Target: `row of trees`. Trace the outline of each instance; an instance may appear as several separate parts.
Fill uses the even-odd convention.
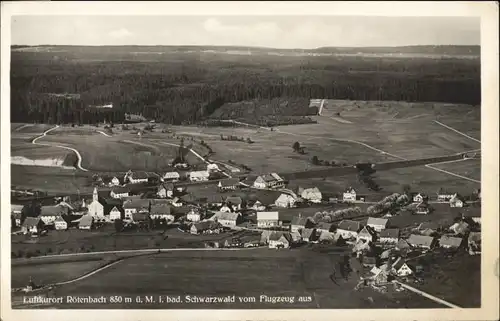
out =
[[[408,195],[405,194],[393,193],[375,204],[368,207],[366,212],[370,215],[382,215],[387,213],[396,212],[403,207],[409,204],[411,200]]]
[[[326,212],[326,211],[322,212],[318,212],[313,215],[312,220],[315,222],[325,222],[329,223],[335,221],[345,219],[350,219],[358,217],[363,215],[361,208],[357,207],[351,207],[349,208],[343,209],[335,211]]]

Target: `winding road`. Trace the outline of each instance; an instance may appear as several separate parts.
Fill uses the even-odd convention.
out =
[[[56,145],[43,143],[37,143],[37,139],[38,140],[44,137],[50,132],[60,127],[61,126],[57,125],[56,126],[47,130],[37,137],[32,140],[32,144],[43,146],[54,147],[56,147],[64,149],[73,151],[75,153],[77,157],[77,161],[76,168],[77,168],[83,171],[88,171],[88,169],[83,168],[81,164],[82,164],[82,157],[78,150],[75,149],[70,147],[60,145]]]

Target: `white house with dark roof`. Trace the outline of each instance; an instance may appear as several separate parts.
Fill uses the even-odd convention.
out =
[[[57,230],[66,230],[68,228],[68,224],[66,220],[61,216],[58,216],[54,222],[54,228]]]
[[[52,225],[57,218],[57,217],[70,214],[68,208],[61,206],[55,205],[57,206],[42,206],[41,209],[39,217],[44,223],[46,225]]]
[[[124,217],[124,210],[121,205],[114,205],[109,212],[109,220],[113,222],[116,220],[123,219]]]
[[[310,218],[308,217],[302,217],[300,213],[299,212],[299,216],[293,218],[291,222],[290,229],[291,232],[298,232],[302,229],[305,228],[309,228],[313,226],[314,225]]]
[[[110,195],[112,198],[119,199],[127,197],[129,197],[130,193],[129,189],[126,187],[124,187],[118,186],[111,189]]]
[[[354,188],[350,187],[343,192],[343,201],[346,202],[356,202],[357,198],[357,194]]]
[[[275,173],[270,173],[272,174],[267,174],[258,176],[254,182],[252,187],[264,189],[267,188],[280,188],[284,187],[285,183],[285,182],[279,175]]]
[[[380,243],[389,244],[397,244],[399,239],[400,231],[399,229],[385,229],[380,232],[379,237],[379,241]]]
[[[407,240],[408,244],[416,248],[430,249],[434,247],[436,241],[434,237],[430,236],[411,234],[409,238]]]
[[[219,211],[214,214],[210,219],[211,221],[215,221],[219,223],[223,226],[231,228],[235,227],[240,221],[242,216],[238,213],[234,213],[222,212]]]
[[[150,175],[146,172],[143,171],[133,172],[130,170],[126,173],[124,180],[126,182],[128,181],[129,183],[134,184],[147,183],[149,180]]]
[[[348,239],[353,238],[357,238],[359,232],[361,228],[361,226],[360,222],[356,221],[348,220],[345,220],[341,221],[337,228],[337,232],[341,234],[343,239],[347,240]]]
[[[279,212],[275,211],[273,212],[257,212],[257,225],[259,228],[272,227],[278,226],[280,225],[279,216]]]
[[[275,204],[277,207],[288,208],[294,207],[295,205],[296,199],[292,196],[288,194],[283,193],[276,199]]]
[[[232,190],[232,191],[236,190],[239,185],[239,179],[235,178],[229,178],[219,181],[218,186],[219,190],[223,191]]]
[[[367,226],[369,226],[375,230],[376,232],[380,232],[386,228],[388,224],[388,219],[380,218],[369,217],[367,222]]]
[[[157,192],[157,196],[161,198],[173,198],[174,186],[172,183],[164,183],[166,184],[161,184],[158,188]]]
[[[172,210],[170,205],[168,204],[152,204],[149,212],[152,219],[164,219],[167,221],[173,222],[175,219],[174,215],[172,214]]]
[[[357,237],[355,237],[359,240],[364,240],[367,242],[374,242],[376,237],[376,232],[369,226],[364,226],[358,233]]]
[[[33,233],[35,234],[40,232],[44,229],[45,225],[43,221],[38,217],[26,217],[23,223],[22,222],[21,231],[25,234],[29,233]]]
[[[414,272],[411,266],[404,260],[400,257],[394,262],[390,271],[400,277],[408,276],[413,274]]]
[[[286,232],[272,232],[269,236],[268,240],[269,248],[274,248],[272,249],[281,248],[289,248],[293,241],[291,234]]]
[[[170,181],[174,182],[179,180],[180,178],[180,174],[176,171],[169,171],[171,172],[167,172],[163,175],[162,180],[166,182]]]
[[[189,221],[193,222],[197,222],[201,221],[202,217],[202,215],[199,210],[195,208],[191,208],[189,212],[187,213],[186,218]]]
[[[134,200],[129,200],[124,202],[123,204],[124,214],[125,219],[131,219],[133,214],[136,213],[141,213],[149,212],[150,208],[150,201],[147,199],[132,199]]]
[[[456,193],[452,197],[449,202],[451,208],[452,207],[459,208],[464,207],[465,203],[465,202],[464,198],[460,195]]]

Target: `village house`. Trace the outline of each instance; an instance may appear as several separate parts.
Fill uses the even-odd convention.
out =
[[[412,198],[412,202],[415,203],[419,204],[420,203],[424,203],[428,202],[428,196],[422,193],[416,193]]]
[[[112,222],[116,221],[114,220],[119,220],[124,218],[125,216],[125,212],[122,206],[120,205],[112,205],[112,207],[110,211],[109,212],[109,220]],[[111,207],[110,205],[109,207]]]
[[[376,237],[376,233],[374,229],[373,229],[369,226],[364,226],[359,233],[358,232],[357,239],[359,240],[361,239],[366,241],[367,242],[374,242]]]
[[[110,195],[112,198],[119,199],[123,198],[128,197],[130,196],[130,192],[128,188],[126,187],[125,187],[118,186],[111,189]]]
[[[299,194],[303,199],[308,201],[312,203],[321,203],[322,199],[322,194],[318,188],[316,187],[312,188],[305,189],[300,193]]]
[[[461,246],[462,242],[462,238],[445,235],[444,235],[440,238],[439,242],[439,246],[443,248],[450,249],[457,249]]]
[[[350,187],[343,192],[343,201],[346,202],[354,202],[356,201],[356,197],[357,195],[355,190],[351,187]]]
[[[314,242],[319,240],[319,238],[316,229],[312,228],[305,228],[300,231],[301,239],[304,242]]]
[[[89,215],[83,215],[79,221],[78,226],[79,229],[87,230],[91,230],[93,228],[94,218],[93,216]]]
[[[137,224],[146,223],[150,217],[148,213],[146,212],[135,212],[131,214],[131,221]]]
[[[242,209],[242,207],[243,201],[241,197],[237,196],[229,196],[231,197],[227,197],[225,201],[228,207],[229,206],[232,210],[233,211],[238,211]]]
[[[411,249],[411,245],[409,244],[407,240],[400,238],[397,243],[395,248],[401,251],[403,251]]]
[[[386,269],[375,267],[373,267],[371,271],[372,275],[370,279],[371,283],[372,282],[376,285],[381,285],[386,284],[389,280],[389,273]]]
[[[347,240],[353,238],[357,238],[359,232],[361,228],[361,226],[360,222],[356,221],[348,220],[342,220],[338,226],[337,231],[337,232],[341,234],[343,239]]]
[[[215,221],[219,223],[223,226],[225,227],[232,228],[239,224],[241,220],[241,215],[238,213],[217,212],[216,212],[210,219],[210,220]]]
[[[124,181],[127,182],[127,181],[132,184],[148,183],[150,176],[147,172],[141,171],[136,172],[128,171],[126,175],[125,176]]]
[[[257,200],[252,204],[253,205],[249,208],[254,210],[257,211],[265,211],[267,207],[264,205],[258,200]]]
[[[302,237],[300,232],[290,232],[290,235],[293,243],[300,243],[302,241]]]
[[[400,230],[398,229],[385,229],[380,232],[379,237],[379,242],[385,244],[397,244],[399,239]]]
[[[22,210],[24,206],[25,205],[21,205],[11,204],[11,211],[12,225],[11,227],[13,228],[21,226],[21,222]]]
[[[234,191],[239,185],[239,180],[236,178],[230,178],[226,179],[219,181],[218,186],[219,190],[223,191],[227,191],[229,190]]]
[[[465,206],[465,202],[463,197],[457,193],[453,195],[449,202],[450,206],[450,207],[455,208],[460,208]]]
[[[469,230],[469,224],[463,221],[460,221],[453,224],[453,225],[449,227],[449,230],[455,234],[456,235],[465,235]]]
[[[413,268],[404,260],[400,257],[393,263],[391,271],[393,273],[400,277],[408,276],[413,274],[414,272]]]
[[[108,186],[111,187],[116,186],[120,186],[121,184],[120,180],[115,176],[109,181]]]
[[[196,235],[206,233],[218,233],[221,229],[221,228],[220,224],[214,221],[202,221],[192,224],[192,225],[190,229],[190,233]]]
[[[170,183],[166,183],[168,184],[162,184],[158,187],[157,196],[161,198],[171,198],[173,197],[174,189],[174,185]]]
[[[455,193],[448,192],[441,189],[440,189],[437,194],[437,201],[440,202],[448,202],[454,197]]]
[[[292,238],[290,234],[291,233],[281,232],[272,232],[269,237],[268,244],[269,244],[269,248],[275,249],[282,248],[288,248],[291,246],[292,242]]]
[[[257,212],[257,227],[262,228],[271,227],[275,227],[280,225],[279,216],[279,212]]]
[[[201,221],[202,217],[202,216],[198,209],[194,208],[191,208],[189,212],[187,213],[186,218],[189,221],[193,222],[197,222]]]
[[[189,173],[189,177],[190,181],[194,182],[203,181],[208,181],[210,176],[208,171],[204,170],[200,171],[193,171]]]
[[[175,182],[179,180],[180,180],[180,174],[176,171],[172,171],[170,172],[166,172],[163,176],[163,181],[168,182]]]
[[[416,229],[419,234],[429,236],[434,234],[438,232],[439,226],[436,222],[422,222]]]
[[[472,211],[470,212],[462,213],[462,218],[464,221],[468,221],[472,223],[472,222],[480,225],[481,223],[481,211]]]
[[[288,208],[294,207],[296,200],[293,196],[286,194],[283,193],[276,199],[275,204],[277,207]]]
[[[133,199],[131,200],[125,201],[123,204],[124,214],[124,218],[126,219],[130,219],[132,218],[132,214],[137,213],[145,213],[149,212],[150,208],[150,201],[147,199]]]
[[[415,214],[424,215],[426,215],[430,213],[430,208],[428,204],[424,203],[421,203],[417,205],[415,209]]]
[[[301,229],[308,228],[312,227],[314,224],[309,217],[302,217],[300,213],[299,212],[299,216],[293,218],[291,222],[290,228],[291,228],[290,232],[299,232]]]
[[[68,224],[66,220],[61,216],[58,216],[54,222],[54,228],[57,230],[66,230],[68,228]]]
[[[419,235],[415,234],[411,234],[407,241],[412,247],[426,249],[430,249],[434,247],[435,243],[435,238],[431,236]]]
[[[212,194],[200,199],[201,202],[206,204],[210,207],[220,207],[223,205],[224,201],[224,199],[222,195],[216,194]]]
[[[150,210],[150,215],[151,219],[164,219],[168,222],[173,222],[175,219],[174,215],[172,214],[172,210],[170,205],[168,204],[152,204]]]
[[[219,167],[218,165],[214,163],[209,163],[211,164],[207,164],[207,171],[212,172],[216,172],[220,171]]]
[[[267,174],[258,176],[254,182],[253,187],[262,189],[271,188],[283,188],[285,184],[285,182],[279,175],[275,173],[270,173],[272,174]]]
[[[481,233],[479,232],[470,232],[468,238],[468,247],[469,253],[470,255],[474,255],[481,254]]]
[[[52,225],[58,216],[66,215],[70,214],[68,208],[61,206],[55,205],[57,206],[42,206],[40,210],[40,213],[39,218],[43,221],[45,225]]]
[[[233,212],[232,206],[231,208],[228,204],[225,204],[221,207],[220,207],[219,211],[221,212],[225,212],[230,213],[228,212]]]
[[[366,225],[372,228],[377,232],[380,232],[386,228],[388,224],[388,220],[383,218],[379,218],[369,217]]]
[[[41,232],[45,227],[45,225],[43,221],[38,217],[26,217],[23,223],[22,222],[21,230],[24,234],[31,233],[36,234]]]

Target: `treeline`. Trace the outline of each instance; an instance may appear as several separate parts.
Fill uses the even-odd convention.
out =
[[[286,116],[306,116],[296,111],[308,109],[306,105],[309,98],[321,98],[359,100],[389,100],[419,102],[425,101],[474,104],[480,104],[480,74],[478,61],[451,59],[362,59],[358,57],[299,57],[289,57],[245,56],[241,57],[214,55],[202,60],[196,55],[181,56],[165,54],[150,61],[126,60],[123,55],[115,57],[108,53],[103,53],[103,57],[109,60],[94,62],[99,55],[95,52],[91,58],[80,52],[71,52],[71,46],[67,52],[51,53],[13,52],[11,63],[11,122],[92,123],[104,120],[117,123],[123,121],[125,113],[141,115],[149,119],[172,124],[193,124],[206,119],[215,113],[215,118],[237,117],[239,107],[229,104],[246,101],[270,101],[279,98],[276,112],[261,116],[260,111],[252,116],[248,105],[241,106],[246,112],[242,118],[246,120],[253,118],[257,124],[268,126],[309,121]],[[279,106],[282,101],[301,99],[305,101],[301,106]],[[111,104],[114,108],[87,108],[91,105]],[[265,110],[273,104],[264,103],[258,110]]]

